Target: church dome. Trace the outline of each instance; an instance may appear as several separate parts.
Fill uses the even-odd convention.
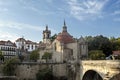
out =
[[[72,36],[67,32],[67,28],[65,23],[64,21],[63,31],[57,35],[59,36],[56,37],[56,41],[57,40],[63,43],[70,43],[74,42],[74,40]]]

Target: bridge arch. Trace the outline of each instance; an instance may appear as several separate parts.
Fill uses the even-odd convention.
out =
[[[103,79],[99,73],[97,71],[93,70],[89,70],[87,71],[86,71],[82,78],[82,80],[103,80]]]

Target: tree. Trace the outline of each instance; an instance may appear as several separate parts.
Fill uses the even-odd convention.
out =
[[[56,39],[57,35],[58,34],[54,34],[54,35],[50,37],[51,42],[52,42]]]
[[[53,80],[52,70],[49,68],[44,68],[46,69],[39,70],[37,74],[36,75],[36,79],[39,80]]]
[[[94,44],[93,39],[94,41],[94,37],[90,36],[86,36],[85,39],[87,41],[88,45],[88,50],[91,51],[89,50],[94,50],[95,49],[93,45]]]
[[[46,51],[42,57],[42,59],[46,59],[46,63],[48,59],[52,59],[52,53],[47,52]]]
[[[88,47],[89,51],[94,50],[102,50],[105,55],[108,56],[112,54],[112,44],[108,38],[101,35],[97,36],[94,37],[90,36],[84,38],[86,39],[88,43]]]
[[[120,38],[115,38],[117,39],[110,39],[111,42],[113,47],[113,50],[120,50]]]
[[[0,49],[0,60],[3,61],[4,61],[4,56],[2,55],[2,51]]]
[[[32,60],[36,62],[39,58],[39,50],[35,50],[31,52],[30,56],[30,60]]]
[[[112,54],[112,44],[109,42],[107,42],[101,45],[103,46],[100,47],[100,51],[101,49],[105,55],[108,56]]]
[[[11,58],[13,59],[9,59],[4,62],[4,65],[2,70],[3,70],[4,75],[10,76],[15,74],[14,73],[16,68],[17,67],[13,64],[18,63],[19,63],[19,60],[16,58]]]
[[[105,59],[105,54],[100,50],[93,50],[89,52],[89,58],[93,60],[101,60]]]

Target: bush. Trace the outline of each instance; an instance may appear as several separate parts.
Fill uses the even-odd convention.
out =
[[[13,59],[6,60],[4,63],[3,70],[4,75],[9,76],[14,75],[14,74],[16,67],[14,64],[17,63],[19,63],[19,60],[15,58],[11,58]]]
[[[39,50],[35,50],[31,52],[30,56],[30,60],[32,60],[36,62],[39,58]]]
[[[47,63],[49,59],[52,59],[52,53],[47,52],[46,51],[42,57],[42,59],[45,59],[46,61]]]
[[[105,59],[105,54],[100,50],[93,50],[89,52],[89,58],[93,60],[101,60]]]
[[[40,69],[36,75],[36,80],[53,80],[52,70],[48,68],[44,68],[46,69],[41,70]]]

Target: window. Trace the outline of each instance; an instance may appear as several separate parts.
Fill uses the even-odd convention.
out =
[[[29,46],[28,44],[28,48],[29,50]]]
[[[82,49],[84,49],[84,45],[82,45]]]
[[[43,36],[43,39],[45,39],[45,33]]]
[[[48,33],[47,39],[48,38],[50,37]]]
[[[71,56],[73,56],[73,49],[71,49]]]
[[[3,47],[1,47],[1,50],[3,50]]]
[[[33,50],[33,46],[32,44],[32,48]]]

